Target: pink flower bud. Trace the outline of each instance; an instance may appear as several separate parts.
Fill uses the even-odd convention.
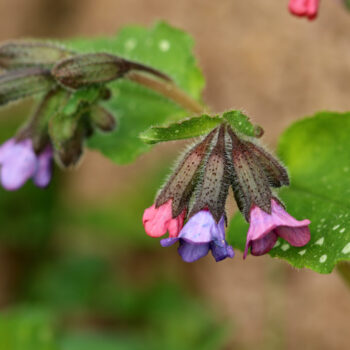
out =
[[[319,0],[290,0],[288,8],[291,13],[297,16],[303,17],[307,17],[310,21],[316,18],[318,10],[319,4]]]
[[[170,237],[177,237],[183,226],[186,210],[183,210],[181,214],[174,218],[172,216],[172,201],[171,199],[157,208],[154,204],[150,207],[144,211],[143,220],[143,224],[146,232],[149,236],[154,237],[159,237],[164,235],[168,231]]]

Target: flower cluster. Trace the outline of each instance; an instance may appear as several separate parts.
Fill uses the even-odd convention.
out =
[[[294,15],[301,17],[306,17],[310,20],[316,19],[318,11],[319,3],[320,0],[290,0],[289,3],[288,8],[290,12]]]
[[[29,178],[33,178],[34,183],[41,188],[47,186],[51,179],[52,165],[53,158],[62,167],[69,167],[77,164],[83,152],[85,140],[97,130],[108,132],[113,130],[116,125],[115,117],[98,103],[111,97],[110,90],[104,85],[111,81],[126,76],[129,71],[142,71],[164,80],[171,80],[166,75],[150,67],[115,56],[106,53],[78,54],[63,47],[50,43],[34,41],[13,41],[0,45],[0,70],[5,72],[0,75],[0,106],[29,96],[40,95],[41,101],[31,119],[20,132],[0,147],[1,183],[5,189],[14,190],[22,186]]]
[[[161,239],[161,246],[166,247],[179,241],[179,253],[184,261],[192,262],[206,255],[211,251],[216,261],[235,256],[233,249],[227,242],[225,236],[226,217],[225,204],[231,187],[239,209],[250,224],[247,237],[244,259],[250,249],[252,255],[262,255],[272,249],[279,236],[294,246],[304,246],[310,239],[309,220],[297,221],[286,212],[283,206],[272,189],[290,184],[287,172],[280,162],[264,149],[251,140],[243,139],[228,125],[223,123],[191,148],[185,155],[157,196],[154,204],[144,212],[143,223],[146,233],[152,237],[159,237],[169,232],[169,238]]]

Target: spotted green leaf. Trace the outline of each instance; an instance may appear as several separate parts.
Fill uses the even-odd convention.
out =
[[[179,122],[172,123],[167,126],[151,127],[144,132],[140,134],[140,138],[146,143],[151,144],[164,141],[168,141],[184,139],[195,137],[203,135],[207,133],[214,128],[223,121],[221,117],[217,116],[201,115],[203,116],[190,118]]]
[[[177,86],[195,100],[200,101],[202,90],[204,86],[204,80],[193,55],[193,39],[184,32],[163,22],[159,22],[149,29],[139,26],[129,26],[121,29],[116,36],[91,39],[75,39],[66,43],[69,48],[81,53],[104,52],[116,55],[148,65],[163,72],[171,77]],[[108,84],[112,94],[111,99],[104,103],[104,107],[116,116],[119,127],[111,133],[97,133],[89,140],[88,145],[92,148],[99,150],[106,156],[118,163],[130,162],[141,153],[146,151],[150,146],[145,144],[139,137],[139,133],[150,126],[166,122],[179,120],[189,114],[172,101],[151,90],[125,79],[121,79]]]
[[[310,218],[311,241],[304,247],[296,248],[292,246],[280,239],[269,255],[286,260],[295,267],[299,268],[306,267],[321,273],[330,273],[338,261],[350,260],[350,117],[350,113],[343,114],[327,112],[323,112],[295,123],[285,131],[280,140],[278,150],[281,158],[289,169],[292,181],[291,186],[280,191],[280,195],[286,205],[289,212],[298,219]],[[231,222],[228,235],[230,243],[238,248],[243,249],[248,226],[238,213]]]

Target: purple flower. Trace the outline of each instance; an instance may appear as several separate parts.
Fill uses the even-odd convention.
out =
[[[234,256],[234,252],[231,246],[229,246],[225,240],[225,221],[223,215],[218,224],[216,223],[211,213],[206,210],[202,210],[190,218],[177,237],[162,239],[160,244],[164,247],[169,246],[180,240],[180,244],[178,251],[182,258],[186,262],[193,262],[207,255],[210,249],[214,257],[217,262],[228,257],[232,258]]]
[[[45,187],[50,183],[52,172],[52,160],[53,154],[51,146],[49,144],[38,156],[34,152],[31,139],[25,139],[17,142],[13,137],[1,145],[0,149],[1,183],[6,190],[18,190],[31,177],[37,187]]]
[[[300,247],[306,245],[310,239],[310,231],[308,227],[311,221],[307,220],[298,221],[287,213],[277,200],[273,199],[271,201],[271,214],[267,213],[254,204],[250,212],[250,224],[247,236],[247,240],[244,255],[244,259],[247,255],[249,247],[251,247],[251,254],[257,256],[265,254],[271,250],[280,236],[293,246]]]

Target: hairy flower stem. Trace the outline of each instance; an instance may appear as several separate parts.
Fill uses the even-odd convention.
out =
[[[137,83],[145,86],[155,91],[172,100],[190,112],[197,114],[205,113],[205,108],[200,104],[182,91],[172,83],[154,79],[147,76],[137,72],[133,71],[126,74],[125,77]]]
[[[339,262],[336,267],[339,274],[344,280],[349,288],[350,288],[350,262],[342,261],[343,262]]]

